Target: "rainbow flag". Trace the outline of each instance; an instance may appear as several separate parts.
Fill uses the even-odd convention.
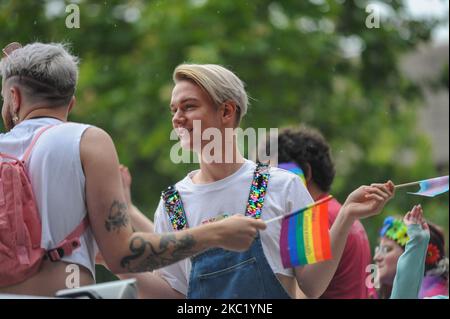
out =
[[[303,171],[296,163],[292,162],[289,162],[285,163],[280,163],[279,162],[278,167],[289,171],[299,176],[302,181],[304,185],[306,185],[306,181],[305,176]]]
[[[449,175],[445,176],[424,180],[419,182],[420,188],[421,189],[417,192],[407,192],[410,194],[425,196],[429,197],[433,197],[448,191],[449,189]]]
[[[329,196],[283,218],[281,227],[280,242],[280,250],[282,263],[285,268],[290,268],[302,265],[310,264],[331,259],[331,249],[328,222],[328,202],[333,196]]]

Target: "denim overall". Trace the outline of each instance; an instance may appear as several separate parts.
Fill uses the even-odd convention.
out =
[[[191,258],[192,266],[189,283],[187,298],[194,299],[285,299],[290,297],[280,283],[269,264],[264,253],[259,233],[250,248],[244,252],[233,252],[218,248],[208,250]],[[268,165],[258,164],[254,174],[245,216],[260,218],[264,202],[264,198],[269,178]],[[180,230],[188,227],[186,218],[179,193],[172,185],[162,196],[165,203],[165,207],[174,229]]]

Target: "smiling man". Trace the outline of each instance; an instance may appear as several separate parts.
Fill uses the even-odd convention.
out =
[[[3,103],[2,115],[7,133],[0,135],[0,184],[2,193],[6,194],[0,201],[0,293],[5,293],[52,296],[58,290],[66,288],[67,266],[74,264],[80,268],[80,285],[92,284],[95,280],[95,258],[98,247],[109,269],[114,273],[151,271],[178,261],[209,248],[218,247],[239,251],[246,250],[253,241],[257,231],[266,228],[263,222],[241,217],[230,218],[221,222],[190,229],[179,233],[161,234],[134,232],[123,192],[118,158],[114,144],[109,135],[99,128],[84,124],[67,122],[68,115],[75,105],[75,91],[78,74],[78,59],[69,53],[63,44],[32,43],[23,47],[16,42],[3,49],[4,55],[0,65]],[[23,178],[21,183],[11,182],[11,175]],[[28,177],[31,181],[30,187],[26,189]]]
[[[164,192],[155,216],[155,231],[160,233],[181,231],[237,213],[256,219],[268,219],[295,211],[310,204],[313,200],[305,187],[297,176],[281,169],[255,163],[244,158],[239,152],[234,131],[247,111],[248,99],[243,82],[231,71],[219,65],[207,64],[181,64],[173,72],[174,85],[170,106],[173,127],[179,134],[181,146],[197,153],[200,165],[199,169],[188,173],[186,177]],[[392,183],[360,187],[349,196],[331,230],[333,259],[329,261],[295,268],[283,268],[280,255],[279,238],[281,223],[270,223],[265,231],[260,233],[248,251],[239,253],[231,252],[224,249],[213,249],[158,270],[159,275],[168,282],[173,291],[172,297],[205,298],[291,298],[296,296],[297,282],[308,298],[315,298],[321,295],[328,285],[337,267],[351,226],[355,220],[377,214],[394,192]],[[213,144],[223,146],[213,148],[213,160],[209,155],[210,139],[201,139],[207,130],[221,132],[214,137],[221,139]]]

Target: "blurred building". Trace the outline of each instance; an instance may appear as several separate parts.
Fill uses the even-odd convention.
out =
[[[447,72],[447,82],[448,80],[449,52],[449,45],[448,43],[438,45],[424,44],[418,47],[416,51],[405,56],[401,64],[402,69],[406,75],[410,79],[420,86],[425,98],[425,104],[420,109],[418,115],[418,127],[429,136],[433,147],[433,158],[437,168],[443,173],[448,173],[449,165],[449,89],[447,84],[443,85],[444,72]]]

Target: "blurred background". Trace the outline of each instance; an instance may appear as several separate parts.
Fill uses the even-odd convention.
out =
[[[320,129],[332,146],[337,174],[331,193],[343,202],[350,191],[361,185],[389,179],[398,184],[449,174],[449,64],[448,29],[449,3],[445,0],[396,0],[376,1],[354,0],[281,0],[227,1],[205,0],[124,1],[0,0],[0,38],[3,46],[15,40],[24,44],[36,41],[70,43],[74,54],[80,57],[80,73],[76,105],[69,120],[89,123],[105,129],[115,141],[121,162],[129,167],[133,177],[132,194],[135,204],[152,220],[162,190],[182,178],[195,164],[173,164],[168,156],[174,141],[170,141],[171,116],[168,108],[172,86],[171,73],[177,65],[184,62],[221,64],[233,70],[243,80],[252,99],[248,114],[241,127],[268,128],[304,123]],[[417,197],[400,190],[381,215],[364,221],[373,248],[376,243],[379,229],[385,216],[389,214],[402,215],[415,204],[422,203],[426,218],[444,227],[448,244],[449,208],[449,193],[433,198]],[[98,282],[115,278],[99,266]],[[77,21],[73,15],[79,9],[79,28],[75,28]]]

